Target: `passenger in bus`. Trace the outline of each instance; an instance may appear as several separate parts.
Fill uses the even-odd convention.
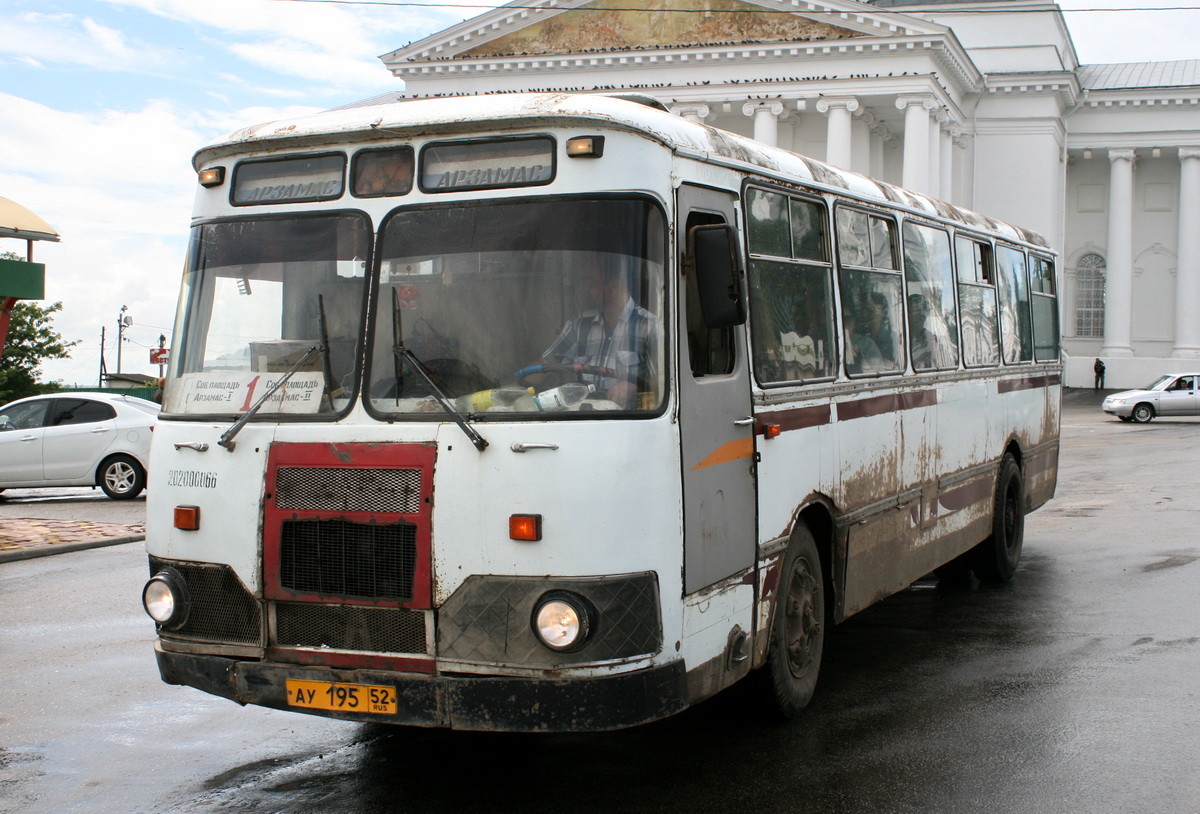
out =
[[[884,360],[875,341],[860,329],[857,316],[852,309],[846,309],[843,316],[845,341],[844,348],[847,374],[878,372],[884,368]]]
[[[606,398],[624,408],[633,407],[637,392],[656,391],[658,374],[656,367],[658,327],[658,316],[636,304],[630,292],[630,273],[624,258],[594,256],[581,275],[581,286],[591,307],[567,321],[556,340],[542,355],[542,363],[581,364],[608,368],[618,373],[617,377],[582,375],[582,380],[606,394]]]

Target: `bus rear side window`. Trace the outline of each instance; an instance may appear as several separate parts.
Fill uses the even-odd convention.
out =
[[[1058,311],[1055,290],[1054,264],[1048,259],[1032,255],[1029,259],[1031,281],[1034,348],[1035,361],[1054,361],[1058,359],[1060,350]]]

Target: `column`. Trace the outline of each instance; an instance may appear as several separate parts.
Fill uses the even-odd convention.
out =
[[[753,118],[753,138],[758,141],[771,146],[778,146],[778,120],[785,110],[782,102],[749,102],[743,105],[743,114]]]
[[[1178,213],[1178,258],[1176,274],[1176,309],[1174,358],[1200,358],[1200,321],[1197,317],[1197,309],[1200,304],[1200,147],[1181,147],[1179,151],[1180,165],[1180,193]]]
[[[1132,283],[1133,272],[1132,223],[1133,175],[1135,151],[1131,149],[1108,150],[1110,173],[1107,268],[1106,272],[1104,342],[1100,355],[1121,357],[1134,355],[1131,344]]]
[[[930,111],[937,105],[931,96],[903,96],[896,99],[896,106],[905,113],[905,125],[903,153],[902,185],[916,192],[929,193]]]
[[[848,169],[852,167],[852,152],[851,129],[852,117],[861,107],[858,99],[851,97],[823,97],[816,104],[817,111],[827,116],[827,138],[826,163]]]
[[[688,120],[698,123],[703,123],[704,119],[708,118],[711,112],[708,105],[701,103],[675,105],[670,108],[671,112]]]
[[[955,125],[951,123],[940,130],[941,150],[940,149],[941,165],[939,176],[940,186],[938,196],[941,200],[952,203],[954,198],[953,187],[953,177],[954,141],[955,131],[960,129]]]

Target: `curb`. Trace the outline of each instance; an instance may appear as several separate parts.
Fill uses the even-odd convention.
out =
[[[0,551],[0,563],[23,560],[58,554],[141,541],[145,541],[145,534],[140,534],[91,540],[72,543],[50,544]]]

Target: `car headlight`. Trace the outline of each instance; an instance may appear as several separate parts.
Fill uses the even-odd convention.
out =
[[[1106,404],[1109,406],[1122,406],[1126,403],[1124,399],[1117,399],[1112,399],[1106,400]]]
[[[148,615],[164,628],[179,628],[187,621],[190,603],[186,584],[178,572],[168,568],[155,574],[145,585],[142,596],[143,605]]]
[[[560,652],[568,652],[579,649],[585,645],[595,625],[596,611],[584,597],[565,591],[552,591],[542,596],[535,605],[531,621],[534,632],[541,643],[552,650]]]

